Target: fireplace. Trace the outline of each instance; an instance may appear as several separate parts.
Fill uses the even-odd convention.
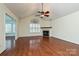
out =
[[[48,38],[49,34],[49,31],[48,30],[44,30],[43,32],[43,36],[47,36]]]

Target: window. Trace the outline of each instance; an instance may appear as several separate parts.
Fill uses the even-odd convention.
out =
[[[6,31],[5,29],[6,33],[15,33],[17,31],[15,30],[16,28],[15,20],[13,18],[6,14],[5,20],[6,26]]]
[[[6,24],[6,33],[11,33],[12,32],[11,29],[11,24]]]
[[[16,32],[16,28],[14,23],[13,25],[13,30],[14,34]]]
[[[15,24],[9,24],[11,23],[7,24],[6,25],[6,33],[15,33],[16,32],[15,29]]]
[[[30,26],[30,32],[40,32],[40,24],[35,23],[31,23]]]

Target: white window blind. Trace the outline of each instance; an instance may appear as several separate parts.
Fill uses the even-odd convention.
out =
[[[31,23],[30,26],[30,32],[40,32],[40,24],[35,23]]]

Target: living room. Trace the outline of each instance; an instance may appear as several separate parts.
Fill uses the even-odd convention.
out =
[[[79,10],[78,6],[79,8],[79,3],[3,3],[1,4],[0,2],[0,52],[2,56],[37,56],[35,55],[40,56],[40,55],[43,56],[58,56],[56,55],[60,56],[67,55],[65,56],[70,55],[68,56],[75,55],[79,55],[79,50],[78,52],[79,46],[79,39],[78,41],[79,37],[79,27],[78,29],[79,22],[78,24],[79,20]]]

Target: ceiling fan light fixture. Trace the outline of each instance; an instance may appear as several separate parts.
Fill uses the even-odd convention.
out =
[[[41,11],[38,11],[38,13],[41,19],[42,18],[46,18],[50,16],[49,13],[51,12],[47,10],[48,11],[44,11],[44,5],[45,4],[41,3],[42,9]]]

